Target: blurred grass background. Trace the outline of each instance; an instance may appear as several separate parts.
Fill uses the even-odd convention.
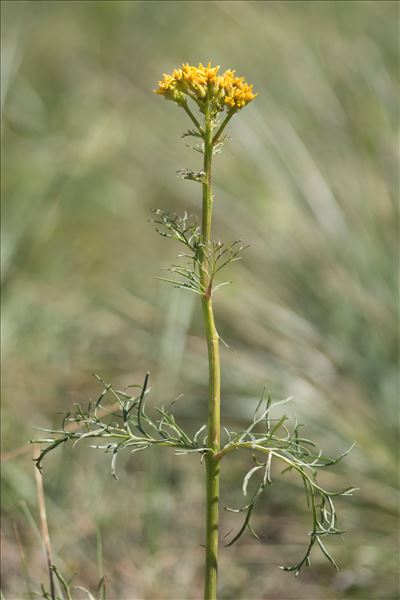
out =
[[[294,410],[326,452],[338,453],[357,441],[351,455],[324,480],[332,487],[353,484],[361,489],[354,497],[338,503],[347,540],[329,546],[343,569],[338,573],[316,552],[313,567],[296,579],[275,567],[298,559],[306,542],[307,514],[299,486],[288,476],[278,480],[260,505],[255,523],[263,542],[244,536],[236,546],[221,551],[221,600],[398,599],[397,552],[397,318],[396,286],[398,167],[398,4],[394,2],[223,2],[2,2],[3,214],[3,524],[3,590],[6,600],[26,597],[26,583],[15,533],[19,532],[33,589],[47,577],[33,521],[38,520],[31,454],[12,454],[35,434],[31,427],[58,424],[58,413],[99,393],[93,371],[119,386],[141,382],[147,369],[152,373],[152,403],[162,404],[184,393],[177,405],[178,416],[192,432],[206,419],[207,361],[197,298],[173,289],[153,278],[174,259],[178,249],[154,233],[149,208],[200,212],[199,186],[174,177],[180,167],[200,168],[200,158],[178,136],[190,126],[183,111],[151,93],[161,75],[183,62],[212,61],[246,76],[260,96],[230,124],[231,141],[215,162],[215,236],[230,240],[242,238],[252,243],[243,260],[231,269],[233,284],[219,292],[216,305],[219,330],[232,349],[223,349],[223,420],[238,427],[247,423],[264,383],[276,399],[294,395]],[[102,572],[106,573],[110,599],[187,600],[202,597],[204,468],[195,457],[176,457],[167,452],[128,456],[119,465],[120,482],[111,480],[108,457],[82,446],[58,451],[45,463],[45,484],[52,541],[58,567],[78,584],[93,587]],[[242,454],[224,462],[222,504],[241,504],[240,478],[250,459]],[[222,534],[239,525],[238,515],[222,514]]]

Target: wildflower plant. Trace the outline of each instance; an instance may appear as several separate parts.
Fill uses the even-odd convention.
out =
[[[180,176],[200,184],[202,189],[202,219],[155,210],[153,220],[160,235],[173,240],[180,245],[179,262],[168,267],[168,276],[160,278],[179,288],[195,293],[200,297],[208,351],[209,375],[208,420],[194,435],[190,435],[177,422],[170,407],[160,406],[152,416],[146,409],[146,400],[149,393],[149,372],[145,375],[143,383],[124,391],[96,376],[103,389],[97,399],[88,402],[87,406],[77,405],[73,414],[66,414],[59,430],[41,430],[49,435],[33,441],[42,445],[36,464],[39,470],[47,453],[70,441],[74,444],[86,439],[90,441],[92,447],[111,454],[111,474],[117,479],[117,461],[119,453],[126,450],[134,454],[155,446],[171,447],[178,454],[197,453],[206,464],[205,581],[204,594],[205,600],[215,600],[217,596],[218,553],[219,547],[219,489],[221,465],[225,456],[240,449],[250,451],[251,465],[244,477],[242,487],[243,494],[247,499],[250,480],[257,479],[255,489],[243,507],[226,510],[244,514],[243,522],[225,546],[233,545],[247,529],[258,538],[251,521],[255,509],[266,487],[272,484],[271,471],[273,462],[281,463],[284,472],[292,471],[299,476],[310,512],[311,524],[308,541],[303,556],[293,565],[280,567],[298,575],[304,566],[310,566],[311,550],[317,545],[333,566],[338,568],[326,545],[326,537],[342,535],[334,502],[337,496],[350,496],[355,488],[332,491],[326,489],[318,482],[318,472],[338,463],[350,450],[333,459],[316,450],[315,444],[300,433],[301,425],[293,422],[284,414],[277,418],[275,409],[289,402],[290,398],[276,402],[264,390],[248,427],[238,433],[224,426],[224,441],[221,440],[220,402],[221,394],[219,338],[214,319],[213,304],[216,291],[228,283],[219,279],[221,271],[229,264],[240,259],[247,245],[241,240],[226,243],[211,238],[213,198],[212,189],[212,157],[222,150],[225,139],[224,133],[229,120],[257,97],[252,86],[230,69],[220,75],[218,66],[200,64],[196,67],[186,64],[163,77],[155,92],[183,109],[191,121],[191,127],[182,137],[195,137],[199,142],[193,147],[203,155],[203,166],[197,171],[186,169],[179,171]]]

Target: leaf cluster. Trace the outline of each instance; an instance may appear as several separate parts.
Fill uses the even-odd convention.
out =
[[[155,217],[152,221],[161,227],[155,229],[161,236],[170,238],[182,243],[186,250],[178,254],[178,258],[186,260],[186,264],[174,264],[164,270],[179,276],[181,280],[166,278],[158,278],[173,284],[177,287],[194,292],[202,296],[208,294],[212,295],[215,290],[231,282],[224,282],[214,285],[216,275],[229,264],[241,259],[240,253],[249,247],[241,240],[226,243],[219,240],[203,243],[197,217],[186,215],[180,216],[158,209],[154,210]]]
[[[221,450],[219,454],[221,458],[228,453],[239,448],[247,448],[253,451],[252,456],[255,464],[244,476],[242,488],[244,496],[247,496],[249,482],[256,473],[262,475],[249,502],[239,509],[225,508],[230,512],[245,512],[245,518],[242,527],[227,545],[230,546],[238,540],[247,527],[257,539],[258,537],[251,524],[251,516],[259,500],[267,485],[272,486],[271,470],[273,461],[284,463],[283,473],[293,471],[298,474],[302,482],[308,507],[312,518],[308,544],[304,555],[296,565],[281,567],[284,571],[293,571],[297,576],[304,565],[310,566],[310,553],[316,543],[331,564],[337,568],[337,564],[326,548],[323,540],[326,536],[335,535],[341,536],[344,532],[339,525],[334,500],[338,496],[350,496],[357,488],[351,487],[337,491],[330,491],[321,486],[317,479],[318,471],[337,464],[352,448],[335,458],[326,457],[321,451],[316,451],[314,442],[300,435],[301,424],[297,424],[290,430],[286,424],[289,419],[285,414],[276,420],[270,417],[272,408],[291,400],[291,398],[272,404],[270,394],[266,399],[264,392],[255,411],[251,425],[244,431],[237,434],[227,431],[228,442]],[[266,460],[260,461],[259,454],[267,456]]]
[[[199,138],[203,142],[192,145],[187,143],[186,146],[192,149],[201,154],[204,154],[205,145],[204,140],[205,133],[203,129],[201,128],[196,130],[190,129],[181,135],[182,138],[190,137]],[[212,154],[219,154],[221,153],[226,142],[231,139],[230,136],[222,135],[222,129],[218,134],[213,140],[212,149]],[[182,172],[178,172],[178,174],[182,174]]]
[[[205,437],[201,446],[198,440],[200,434],[205,430],[205,425],[191,438],[178,424],[169,407],[156,408],[157,418],[152,418],[145,410],[145,404],[148,393],[149,372],[147,373],[142,386],[128,386],[141,389],[135,396],[124,390],[118,390],[96,375],[103,388],[97,400],[90,400],[86,408],[77,403],[74,414],[68,413],[63,417],[61,429],[53,430],[40,428],[40,431],[48,433],[53,436],[32,440],[32,442],[45,445],[36,461],[37,468],[41,471],[43,458],[57,447],[70,441],[75,445],[83,440],[90,440],[91,448],[99,449],[111,454],[111,474],[117,479],[116,468],[117,458],[120,451],[127,450],[132,453],[139,452],[154,446],[164,446],[175,449],[179,455],[193,452],[202,454],[208,450]]]
[[[255,410],[252,421],[247,428],[237,433],[224,428],[227,440],[218,453],[214,453],[214,459],[219,461],[233,450],[248,449],[252,451],[253,465],[244,476],[242,486],[243,494],[247,498],[249,485],[255,475],[261,475],[254,491],[246,505],[237,509],[226,507],[229,512],[245,513],[243,524],[226,546],[234,544],[247,529],[258,538],[251,523],[253,513],[266,487],[272,485],[271,469],[275,462],[283,463],[283,473],[290,471],[297,473],[304,488],[305,496],[311,516],[311,526],[308,543],[304,556],[293,566],[280,567],[286,571],[293,571],[297,576],[303,566],[310,566],[310,554],[316,544],[336,569],[336,562],[326,548],[324,538],[333,535],[341,536],[344,532],[339,525],[334,501],[337,496],[349,496],[356,488],[351,487],[337,491],[330,491],[321,486],[317,478],[318,472],[338,463],[352,448],[335,458],[331,458],[316,450],[314,442],[300,434],[301,425],[296,423],[290,430],[288,426],[289,417],[283,415],[278,418],[272,418],[271,413],[277,407],[289,402],[292,398],[272,403],[270,394],[266,395],[265,389]],[[117,479],[116,464],[119,452],[126,450],[132,453],[139,452],[155,446],[173,448],[176,454],[200,453],[201,459],[209,451],[205,424],[192,436],[182,429],[171,411],[172,405],[155,409],[156,417],[151,417],[145,409],[146,400],[149,390],[149,372],[141,385],[128,386],[125,390],[118,390],[96,375],[97,380],[102,384],[102,390],[97,399],[89,401],[85,408],[77,403],[75,413],[65,415],[60,430],[40,429],[51,435],[31,441],[43,446],[35,465],[41,470],[44,457],[60,445],[72,441],[74,445],[84,440],[90,440],[91,447],[111,454],[111,474]],[[127,390],[133,387],[138,391],[132,395]],[[192,229],[191,236],[196,237],[196,229]]]

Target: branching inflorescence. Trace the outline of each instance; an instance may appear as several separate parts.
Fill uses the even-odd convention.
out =
[[[66,414],[59,430],[44,430],[49,436],[33,441],[44,446],[37,460],[37,467],[41,470],[43,459],[48,452],[69,441],[75,444],[83,440],[89,441],[92,447],[111,454],[111,472],[116,477],[116,463],[119,451],[139,452],[155,446],[171,448],[178,454],[198,453],[206,464],[206,535],[205,600],[215,600],[217,596],[217,579],[219,518],[218,513],[220,465],[223,458],[235,450],[250,449],[253,463],[243,480],[243,495],[247,496],[249,482],[257,475],[261,477],[249,501],[243,508],[226,510],[245,513],[243,524],[226,546],[234,544],[248,528],[257,538],[251,522],[254,510],[265,488],[272,483],[271,470],[275,462],[282,463],[283,472],[293,471],[299,476],[311,515],[311,528],[305,555],[296,565],[281,568],[298,574],[304,565],[309,566],[311,549],[316,545],[336,568],[336,563],[324,545],[328,535],[340,535],[344,532],[339,526],[334,503],[335,497],[351,495],[353,487],[334,492],[327,490],[318,482],[316,473],[339,462],[348,451],[333,460],[316,451],[312,441],[300,435],[300,425],[289,426],[289,419],[285,414],[277,418],[271,416],[275,409],[289,400],[272,403],[270,395],[263,393],[249,426],[238,434],[224,427],[226,442],[221,444],[219,337],[215,326],[212,303],[215,290],[230,282],[217,280],[223,268],[241,258],[241,252],[248,246],[240,240],[229,243],[211,240],[211,231],[213,196],[211,189],[211,164],[213,155],[221,151],[225,138],[223,132],[230,119],[256,97],[250,84],[230,70],[219,76],[219,67],[204,66],[200,63],[198,68],[187,64],[163,77],[156,92],[184,109],[195,127],[182,134],[202,141],[193,148],[203,154],[203,168],[198,171],[184,169],[178,172],[181,177],[202,184],[202,209],[201,225],[195,216],[180,216],[156,209],[152,219],[160,235],[172,239],[181,245],[180,262],[167,268],[170,276],[160,278],[178,287],[198,294],[201,300],[209,358],[209,400],[208,421],[193,435],[183,430],[171,412],[172,405],[155,409],[155,416],[151,417],[144,407],[148,393],[149,373],[133,394],[126,389],[120,391],[96,376],[103,386],[102,393],[85,407],[77,405],[74,414]],[[200,112],[200,121],[193,112],[193,104]]]

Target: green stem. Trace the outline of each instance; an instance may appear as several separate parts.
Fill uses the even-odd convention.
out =
[[[219,340],[214,320],[211,292],[211,283],[207,268],[207,249],[203,253],[201,272],[201,283],[206,292],[202,297],[202,307],[208,351],[209,371],[208,443],[211,450],[206,456],[206,471],[207,485],[206,508],[206,563],[204,600],[216,600],[217,596],[218,533],[219,517],[219,487],[220,461],[214,459],[214,454],[220,451],[220,371]],[[210,116],[206,111],[205,122],[204,149],[204,166],[205,180],[203,184],[202,242],[206,247],[209,243],[211,236],[212,206],[211,171],[213,140],[212,135],[212,124]]]
[[[213,145],[217,144],[222,133],[228,123],[233,116],[235,114],[236,110],[231,110],[227,115],[223,121],[221,125],[214,136],[212,141]]]
[[[192,121],[198,130],[201,130],[201,127],[199,122],[193,114],[189,107],[186,101],[184,101],[181,105]]]

